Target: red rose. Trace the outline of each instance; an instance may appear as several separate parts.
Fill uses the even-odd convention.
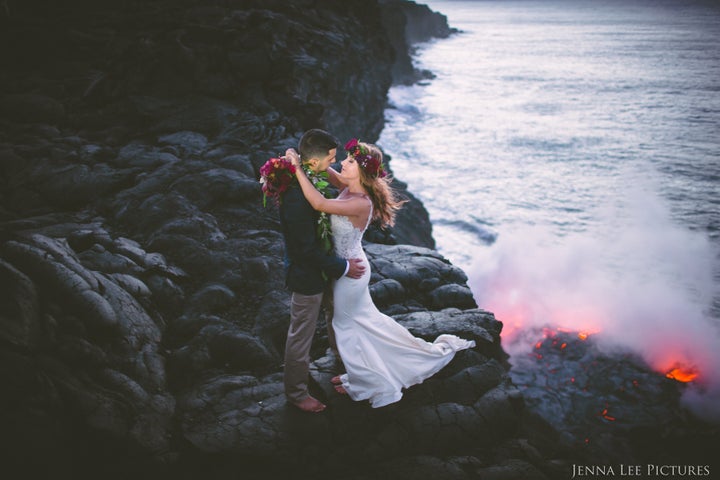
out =
[[[355,138],[353,138],[346,143],[345,148],[346,151],[350,151],[354,149],[354,148],[358,146],[358,140]]]
[[[266,205],[267,199],[270,198],[278,205],[281,200],[281,196],[287,189],[291,183],[295,174],[295,167],[289,160],[282,158],[272,158],[260,167],[259,171],[261,176],[260,181],[262,185],[263,199],[263,205]]]

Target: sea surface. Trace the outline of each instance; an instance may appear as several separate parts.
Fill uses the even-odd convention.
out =
[[[503,338],[507,347],[528,326],[547,326],[601,335],[612,344],[635,350],[661,373],[677,366],[695,371],[704,396],[720,390],[716,365],[720,364],[720,125],[720,3],[671,0],[499,0],[459,1],[432,0],[424,3],[447,16],[449,24],[461,32],[420,45],[415,58],[417,67],[431,71],[435,77],[411,86],[396,86],[390,92],[385,127],[377,143],[392,157],[393,170],[423,202],[429,211],[438,250],[466,272],[478,304],[504,322]]]

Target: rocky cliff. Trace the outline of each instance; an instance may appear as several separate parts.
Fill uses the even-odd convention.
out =
[[[126,478],[130,476],[236,478],[238,472],[258,472],[264,478],[282,477],[291,470],[301,477],[372,475],[393,468],[396,460],[428,472],[458,469],[433,455],[462,452],[511,438],[523,402],[506,374],[499,336],[502,324],[476,306],[463,273],[433,251],[427,214],[416,201],[408,207],[394,232],[375,232],[374,237],[395,245],[367,244],[374,271],[372,292],[379,305],[418,335],[433,339],[440,330],[475,339],[480,347],[462,354],[439,376],[409,391],[403,404],[378,412],[327,391],[327,380],[335,368],[325,353],[326,341],[319,332],[314,351],[314,390],[332,406],[325,415],[307,416],[286,406],[282,390],[282,353],[289,315],[289,295],[283,286],[283,247],[276,210],[262,207],[257,168],[268,158],[296,144],[300,133],[311,126],[329,129],[342,139],[354,136],[373,142],[382,127],[385,99],[398,53],[408,56],[402,44],[391,47],[389,36],[404,35],[408,24],[397,3],[251,0],[114,2],[3,1],[0,79],[0,380],[3,386],[0,409],[3,467],[35,479],[54,476]]]

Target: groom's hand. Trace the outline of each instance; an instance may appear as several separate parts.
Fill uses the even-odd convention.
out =
[[[362,259],[349,259],[349,268],[346,276],[356,279],[361,277],[365,271],[365,267],[362,262]]]

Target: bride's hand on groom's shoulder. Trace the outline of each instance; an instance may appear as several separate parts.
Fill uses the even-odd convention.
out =
[[[290,148],[286,150],[285,154],[285,158],[289,160],[295,167],[300,166],[300,159],[299,154],[292,148]]]

